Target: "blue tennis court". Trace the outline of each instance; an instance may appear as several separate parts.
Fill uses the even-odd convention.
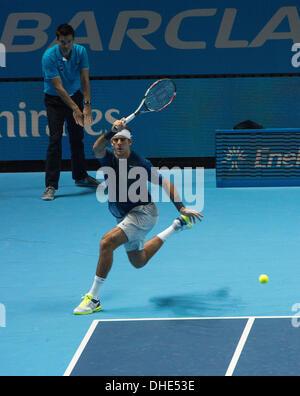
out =
[[[299,358],[300,346],[298,341],[299,331],[292,323],[292,318],[275,317],[243,318],[192,318],[162,319],[108,320],[93,321],[92,325],[66,371],[64,376],[185,376],[230,376],[234,375],[249,376],[262,376],[299,375],[300,371]],[[110,339],[110,343],[102,342]]]
[[[101,292],[102,312],[88,316],[78,317],[73,315],[73,311],[89,288],[94,276],[101,236],[116,225],[106,205],[97,201],[94,189],[83,189],[75,186],[68,171],[62,173],[60,187],[53,202],[42,202],[44,173],[0,173],[1,224],[0,233],[0,313],[0,375],[87,375],[229,375],[233,367],[232,375],[296,375],[300,373],[297,317],[299,310],[299,265],[298,258],[299,234],[298,230],[300,189],[296,187],[216,188],[215,171],[207,169],[205,173],[203,222],[195,225],[193,229],[171,237],[157,254],[143,269],[137,270],[129,264],[125,250],[121,247],[115,253],[112,270]],[[159,202],[160,218],[149,238],[169,226],[178,213],[171,202]],[[257,281],[261,272],[269,275],[269,282],[263,286]]]

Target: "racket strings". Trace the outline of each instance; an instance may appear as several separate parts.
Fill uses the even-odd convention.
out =
[[[175,92],[175,87],[173,82],[166,80],[164,80],[157,84],[152,87],[149,92],[145,100],[145,104],[146,106],[149,110],[159,110],[166,106],[173,99]]]

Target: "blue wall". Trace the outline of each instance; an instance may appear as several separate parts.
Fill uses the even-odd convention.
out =
[[[299,73],[300,50],[292,52],[293,43],[300,42],[300,8],[297,1],[272,0],[274,1],[198,1],[194,0],[178,1],[113,0],[107,3],[93,1],[62,3],[55,0],[45,3],[28,0],[25,7],[23,2],[2,0],[0,20],[0,42],[6,45],[6,67],[0,67],[0,131],[0,160],[44,159],[48,142],[43,94],[43,84],[39,82],[2,82],[6,78],[41,78],[41,55],[55,41],[55,29],[60,23],[68,22],[74,26],[78,42],[87,48],[91,69],[90,76],[143,76],[166,75],[175,76],[215,74]],[[175,79],[179,93],[172,105],[161,113],[142,116],[131,122],[135,135],[134,147],[148,157],[207,157],[215,155],[214,133],[216,129],[230,128],[237,123],[249,118],[269,128],[299,128],[300,81],[298,77],[253,77],[244,78]],[[132,113],[148,85],[155,80],[136,79],[124,80],[91,81],[95,124],[86,130],[86,158],[93,158],[91,147],[100,132],[109,128],[114,119]],[[69,159],[69,144],[64,136],[63,157]]]
[[[108,2],[88,0],[82,1],[63,2],[56,0],[49,2],[1,0],[0,41],[7,46],[7,67],[1,70],[1,77],[37,77],[42,76],[40,62],[42,54],[55,40],[55,30],[58,25],[65,22],[70,23],[74,26],[78,42],[86,45],[91,63],[91,75],[95,76],[179,74],[277,73],[296,72],[291,63],[292,53],[291,49],[294,42],[300,42],[300,9],[299,2],[295,0],[246,0],[242,1],[232,0],[197,1],[193,0],[154,0],[150,2],[143,0],[112,0]]]
[[[175,79],[178,93],[173,103],[163,111],[138,116],[131,124],[134,136],[134,148],[148,157],[209,157],[215,155],[215,129],[229,129],[239,122],[248,119],[261,123],[265,128],[297,128],[300,124],[300,77],[257,77],[251,78],[185,79]],[[0,95],[0,160],[45,159],[48,140],[47,129],[41,82],[8,82],[0,84],[5,95]],[[110,127],[114,119],[128,115],[134,110],[150,81],[140,80],[116,80],[112,81],[91,81],[95,124],[86,129],[85,136],[86,158],[93,158],[92,149],[93,142],[103,132]],[[68,136],[63,139],[63,157],[69,158]]]

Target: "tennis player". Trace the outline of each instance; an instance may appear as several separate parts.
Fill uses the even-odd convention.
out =
[[[112,130],[99,137],[93,147],[95,156],[99,159],[102,169],[110,169],[114,171],[116,178],[111,178],[114,182],[108,182],[109,209],[116,218],[118,225],[104,235],[100,243],[100,252],[96,274],[91,289],[84,297],[80,305],[74,310],[74,314],[81,315],[101,311],[99,296],[99,292],[108,275],[113,263],[113,251],[124,244],[130,263],[136,268],[142,268],[161,247],[168,238],[175,233],[192,227],[192,223],[195,223],[197,218],[200,222],[203,216],[195,210],[189,209],[184,206],[174,185],[157,172],[150,162],[131,150],[132,138],[130,129],[126,124],[126,118],[114,122]],[[180,215],[168,228],[146,242],[146,236],[152,229],[158,221],[158,210],[147,189],[147,195],[134,202],[130,197],[130,189],[135,181],[128,174],[132,168],[145,170],[143,183],[147,186],[148,181],[160,185],[168,195],[178,210]],[[120,184],[120,173],[122,181],[127,177],[127,183]],[[110,140],[113,149],[106,147]],[[126,192],[127,200],[121,199]],[[109,177],[104,173],[107,182]],[[125,187],[126,191],[122,191]]]

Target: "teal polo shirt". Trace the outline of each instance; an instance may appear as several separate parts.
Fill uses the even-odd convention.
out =
[[[61,55],[58,44],[46,50],[42,58],[42,68],[44,79],[44,93],[51,95],[59,96],[56,91],[51,82],[51,79],[59,77],[61,78],[63,87],[68,93],[71,96],[77,91],[81,89],[80,71],[84,69],[89,69],[89,63],[86,49],[82,45],[74,44],[72,49],[70,58],[68,60]]]

